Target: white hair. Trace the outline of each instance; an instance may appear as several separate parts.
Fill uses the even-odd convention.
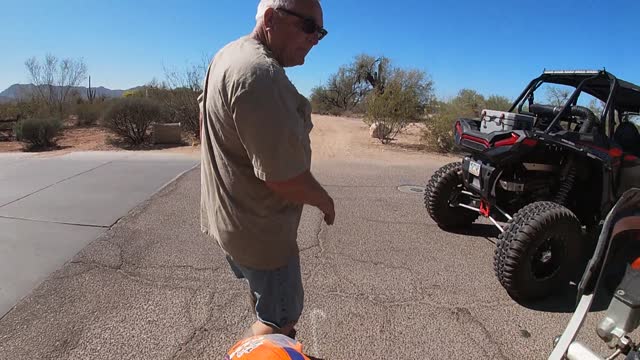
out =
[[[278,8],[282,8],[290,10],[292,9],[297,0],[260,0],[257,8],[256,21],[261,21],[267,9],[270,8],[274,9]],[[321,1],[319,0],[312,0],[318,3]]]

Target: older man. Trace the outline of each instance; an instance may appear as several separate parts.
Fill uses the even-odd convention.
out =
[[[247,280],[258,319],[246,333],[245,337],[274,333],[295,336],[294,326],[302,313],[304,295],[302,286],[297,235],[303,204],[315,206],[323,212],[325,222],[331,226],[335,218],[334,201],[310,173],[311,155],[309,133],[312,128],[310,102],[295,89],[282,68],[303,64],[307,54],[327,33],[323,28],[323,14],[318,0],[261,0],[258,6],[257,23],[252,33],[227,45],[215,55],[207,73],[201,105],[202,118],[201,218],[202,230],[216,238],[226,255],[232,270],[236,276]]]

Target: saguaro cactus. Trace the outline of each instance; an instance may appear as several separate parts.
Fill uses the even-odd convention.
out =
[[[91,86],[91,78],[89,75],[89,86],[87,90],[87,96],[89,103],[91,103],[92,104],[95,99],[96,95],[96,89],[92,89]]]

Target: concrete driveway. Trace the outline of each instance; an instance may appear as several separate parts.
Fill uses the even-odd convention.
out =
[[[86,245],[95,239],[127,213],[181,173],[186,171],[198,163],[197,157],[167,153],[135,152],[79,152],[55,157],[44,157],[31,154],[0,154],[0,317],[8,311],[52,272],[59,268]]]

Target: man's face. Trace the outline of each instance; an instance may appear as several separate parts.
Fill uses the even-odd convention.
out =
[[[272,51],[273,51],[283,67],[290,67],[304,64],[305,58],[310,51],[312,47],[319,43],[319,32],[317,31],[323,27],[323,15],[321,7],[316,1],[306,0],[296,1],[294,8],[286,10],[282,9],[273,11],[273,19],[275,26],[272,27]]]

